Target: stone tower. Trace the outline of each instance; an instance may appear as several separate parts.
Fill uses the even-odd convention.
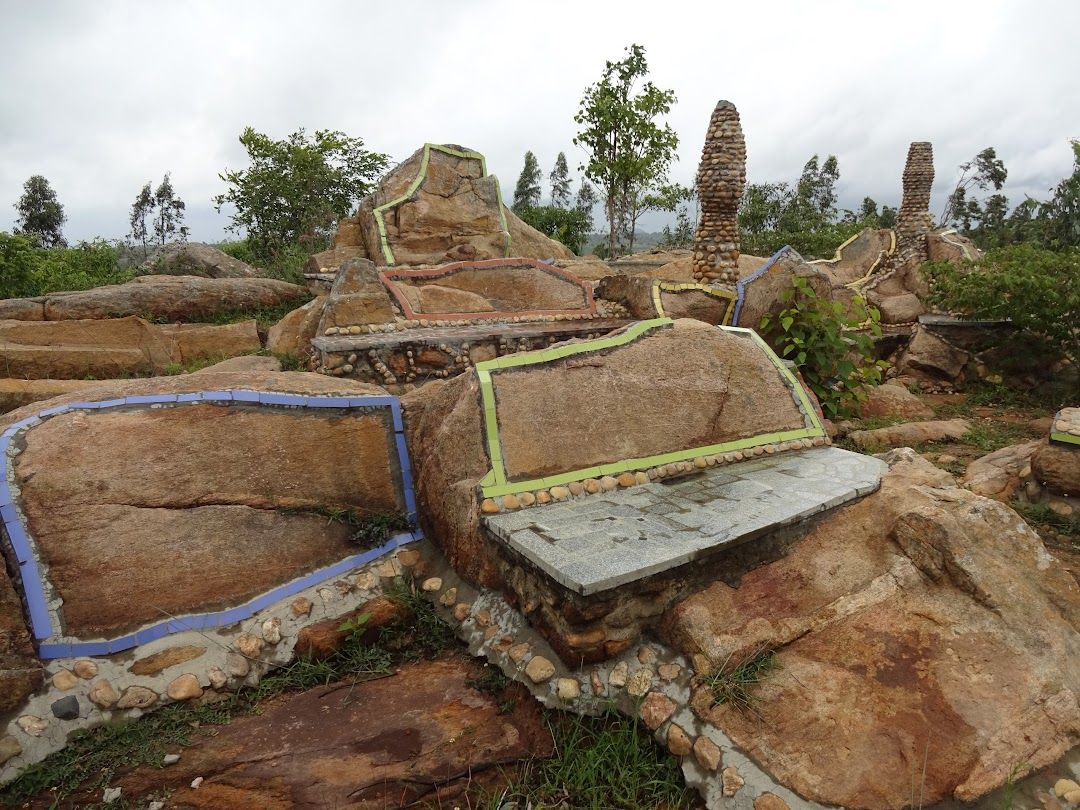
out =
[[[701,214],[694,242],[693,272],[695,281],[720,285],[732,285],[738,280],[739,237],[737,213],[746,182],[746,146],[737,110],[730,101],[720,100],[712,114],[704,145],[697,177]]]
[[[902,180],[902,198],[897,220],[896,230],[898,237],[917,236],[924,234],[933,228],[933,218],[929,211],[931,191],[934,175],[932,143],[928,142],[914,142],[910,144]]]

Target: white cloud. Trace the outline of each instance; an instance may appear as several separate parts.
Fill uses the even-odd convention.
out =
[[[40,172],[50,180],[68,211],[68,238],[120,237],[127,228],[127,210],[142,184],[170,171],[196,239],[221,238],[228,217],[214,213],[209,199],[223,189],[217,173],[244,165],[237,137],[246,125],[280,138],[300,127],[341,129],[400,161],[426,141],[460,143],[483,151],[506,190],[512,189],[527,148],[537,153],[546,174],[561,149],[575,167],[583,156],[572,145],[574,113],[583,89],[632,41],[646,45],[653,80],[680,97],[670,121],[682,139],[675,179],[692,180],[709,114],[717,99],[729,98],[739,107],[747,137],[750,181],[793,179],[810,154],[837,154],[841,168],[840,204],[854,207],[865,194],[890,205],[898,202],[902,165],[910,140],[933,140],[936,158],[935,211],[951,184],[957,164],[993,144],[1011,172],[1006,190],[1014,203],[1027,194],[1042,195],[1071,169],[1070,137],[1080,137],[1080,56],[1073,41],[1080,22],[1080,5],[1073,2],[974,2],[706,4],[694,1],[536,4],[418,0],[398,4],[258,2],[160,4],[133,2],[3,2],[0,61],[5,87],[0,97],[0,207],[14,203],[27,176]]]

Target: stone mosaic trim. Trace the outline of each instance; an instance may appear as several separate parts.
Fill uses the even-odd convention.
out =
[[[466,322],[491,319],[540,319],[557,316],[596,316],[597,312],[591,287],[582,283],[578,278],[560,268],[532,259],[521,258],[512,260],[498,259],[458,262],[428,269],[383,270],[379,272],[379,278],[399,305],[406,320],[419,323],[438,320]],[[433,313],[415,312],[396,282],[400,280],[417,279],[431,280],[451,276],[464,270],[527,266],[572,284],[581,291],[583,305],[579,308],[565,309],[508,311],[504,310],[452,313]]]
[[[374,208],[372,213],[378,229],[381,250],[388,265],[393,266],[396,262],[387,235],[384,212],[409,201],[418,190],[426,178],[432,149],[456,157],[467,159],[474,159],[480,162],[482,176],[487,177],[486,159],[480,152],[457,150],[443,145],[426,143],[423,148],[423,153],[418,174],[402,196],[388,203]],[[509,233],[504,207],[497,177],[492,177],[496,187],[496,195],[499,202],[499,213],[501,229],[505,237],[505,256],[509,256],[511,248],[511,237]]]
[[[683,283],[663,281],[657,281],[653,287],[652,293],[653,301],[658,317],[668,317],[662,305],[662,292],[669,292],[679,293],[689,291],[695,291],[728,301],[728,307],[723,320],[723,325],[730,325],[733,321],[734,311],[739,299],[736,293],[726,289],[695,283]]]
[[[740,313],[745,299],[746,288],[753,282],[768,272],[773,265],[777,262],[784,252],[792,248],[788,245],[784,245],[777,251],[760,267],[747,277],[736,282],[736,299],[733,313],[729,323],[734,326],[738,326]],[[751,328],[755,328],[758,324],[754,324]]]
[[[862,277],[844,285],[846,289],[858,290],[871,279],[873,275],[896,250],[897,239],[895,230],[889,230],[890,244],[888,248],[881,251]],[[808,263],[812,265],[821,264],[835,264],[842,260],[842,256],[844,249],[854,242],[861,234],[861,232],[854,235],[839,246],[836,250],[833,258],[825,260],[816,260]]]
[[[1061,409],[1055,416],[1051,428],[1050,441],[1076,445],[1080,445],[1080,406]]]
[[[275,392],[229,389],[177,394],[139,395],[101,401],[68,403],[48,408],[9,426],[0,436],[0,455],[4,473],[0,478],[0,517],[17,564],[34,637],[39,641],[39,656],[44,659],[77,656],[101,656],[136,647],[171,634],[232,624],[250,617],[267,606],[307,588],[330,580],[421,536],[415,530],[398,534],[381,547],[355,555],[276,587],[244,604],[224,610],[173,617],[118,638],[86,641],[63,636],[61,617],[62,600],[47,595],[52,589],[26,520],[18,505],[16,492],[12,486],[14,480],[12,444],[20,433],[52,417],[69,412],[136,406],[151,408],[174,407],[192,403],[241,404],[280,407],[352,409],[389,409],[402,480],[402,495],[409,523],[416,526],[416,508],[410,463],[406,447],[400,404],[397,397],[386,395],[352,396],[310,396]]]
[[[944,242],[960,249],[964,256],[969,261],[975,261],[976,258],[965,243],[952,240],[946,237],[959,233],[956,229],[948,229],[937,233],[937,234]]]
[[[730,326],[717,327],[750,339],[769,357],[785,382],[803,414],[805,427],[801,429],[760,435],[704,447],[692,448],[648,457],[627,459],[527,481],[511,482],[506,476],[499,435],[496,405],[491,375],[502,369],[547,363],[570,356],[610,349],[631,343],[650,331],[671,326],[673,322],[669,317],[635,323],[622,334],[541,351],[518,354],[476,364],[484,411],[484,425],[492,469],[481,482],[483,512],[492,513],[535,502],[540,504],[578,494],[567,486],[572,484],[583,493],[593,494],[597,491],[610,491],[614,484],[625,487],[651,480],[648,471],[654,467],[654,477],[663,477],[661,471],[673,467],[679,472],[742,460],[747,454],[758,455],[771,446],[773,451],[826,443],[826,433],[806,391],[786,366],[754,331]],[[498,496],[513,496],[511,500],[493,501]],[[599,489],[590,486],[590,482],[599,483]]]

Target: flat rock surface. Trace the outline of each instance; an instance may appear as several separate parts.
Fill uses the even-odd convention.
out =
[[[61,414],[29,429],[14,466],[30,531],[45,559],[49,578],[64,599],[63,616],[73,635],[106,634],[127,626],[210,605],[234,603],[359,550],[348,542],[349,526],[328,520],[325,513],[294,511],[355,508],[392,514],[400,509],[392,472],[397,454],[390,444],[392,429],[381,415],[257,406],[196,404],[162,409],[112,409]]]
[[[873,450],[892,447],[907,446],[950,439],[959,439],[972,429],[969,420],[959,419],[939,420],[906,423],[870,430],[853,431],[848,437],[860,448],[866,450]]]
[[[738,544],[779,526],[788,525],[875,490],[886,465],[875,458],[827,447],[776,454],[712,469],[685,478],[642,486],[484,518],[487,529],[567,588],[586,595],[638,580],[681,565],[722,547]]]
[[[345,807],[367,810],[416,806],[464,807],[484,789],[496,794],[509,776],[503,770],[531,755],[551,755],[551,737],[542,723],[540,705],[515,685],[516,706],[510,713],[500,714],[499,699],[466,684],[478,675],[478,665],[456,658],[404,665],[395,675],[357,685],[335,685],[286,696],[266,705],[261,714],[238,719],[180,752],[180,762],[165,769],[140,768],[115,781],[126,800],[140,798],[164,788],[172,789],[168,807],[228,810]],[[198,776],[204,779],[196,790],[189,786]]]

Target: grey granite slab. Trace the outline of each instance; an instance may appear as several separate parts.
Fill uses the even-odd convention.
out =
[[[509,546],[565,587],[587,596],[655,575],[785,526],[789,526],[876,490],[888,465],[876,458],[831,447],[822,447],[757,458],[721,468],[712,468],[682,479],[669,480],[483,518],[483,525],[492,537]]]

